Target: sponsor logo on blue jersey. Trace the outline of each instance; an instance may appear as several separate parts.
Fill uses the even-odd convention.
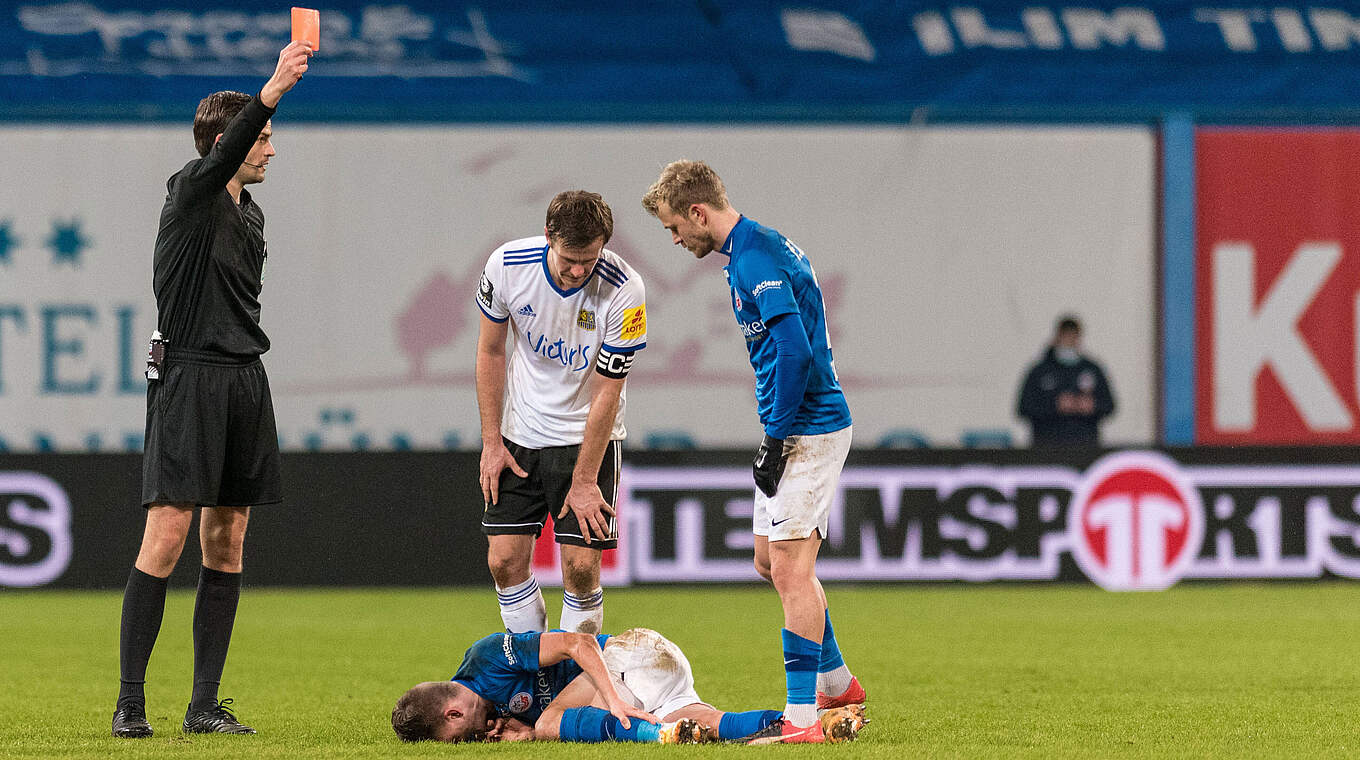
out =
[[[751,322],[747,322],[739,320],[739,326],[747,342],[750,343],[755,342],[765,337],[766,331],[766,327],[762,320],[758,319]]]
[[[754,297],[759,297],[765,290],[776,289],[782,287],[783,281],[779,280],[767,280],[759,283],[754,287],[752,293]]]
[[[587,345],[568,346],[564,339],[560,338],[550,344],[547,340],[546,333],[540,333],[536,339],[531,330],[526,328],[525,332],[528,344],[534,352],[548,359],[557,361],[574,372],[579,372],[590,366],[588,355],[593,346]]]
[[[506,658],[508,664],[514,665],[516,662],[516,658],[513,651],[511,634],[507,633],[503,635],[502,642],[502,650]]]
[[[546,709],[556,695],[556,690],[554,690],[551,680],[545,671],[541,670],[537,672],[536,684],[536,694],[540,710]]]

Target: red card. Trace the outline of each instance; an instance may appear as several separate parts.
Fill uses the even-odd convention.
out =
[[[313,51],[319,50],[320,38],[320,23],[318,10],[298,7],[291,7],[291,14],[292,29],[291,34],[293,41],[309,41]]]

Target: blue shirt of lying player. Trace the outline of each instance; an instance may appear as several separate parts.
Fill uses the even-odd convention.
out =
[[[540,664],[540,632],[516,634],[503,633],[486,636],[469,647],[452,681],[466,687],[489,702],[499,717],[508,717],[533,725],[548,705],[571,682],[584,671],[572,658],[545,665]],[[596,640],[602,650],[609,635],[597,635]]]
[[[621,699],[603,659],[602,645],[611,637],[572,632],[555,631],[546,633],[499,633],[484,637],[469,648],[453,680],[424,682],[408,690],[398,701],[392,713],[393,730],[405,741],[435,740],[454,743],[478,738],[490,741],[555,740],[585,742],[621,741],[651,743],[696,743],[753,736],[782,718],[779,710],[722,711],[697,699],[670,712],[663,725],[658,717]],[[855,734],[864,723],[862,711],[840,718],[852,721],[848,729]],[[656,632],[637,628],[636,633],[660,636]]]
[[[655,724],[658,718],[623,701],[613,686],[602,656],[602,645],[609,637],[558,631],[543,633],[499,633],[482,638],[469,648],[453,680],[422,683],[405,692],[392,712],[393,729],[405,741],[431,740],[453,742],[482,738],[505,723],[534,728],[526,738],[556,738],[557,725],[542,725],[539,720],[547,706],[573,681],[584,674],[607,706],[607,711],[598,711],[604,718],[615,718],[622,729],[630,729],[637,719]],[[561,711],[552,711],[556,719],[561,719]]]

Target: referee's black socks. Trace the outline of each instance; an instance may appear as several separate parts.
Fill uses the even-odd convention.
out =
[[[120,682],[119,703],[129,700],[145,703],[144,688],[147,666],[162,623],[168,579],[155,577],[141,571],[134,566],[129,574],[123,602],[120,631]]]
[[[232,632],[241,586],[241,573],[224,572],[202,566],[196,597],[193,622],[194,653],[194,682],[190,708],[196,711],[210,710],[218,704],[218,691]]]

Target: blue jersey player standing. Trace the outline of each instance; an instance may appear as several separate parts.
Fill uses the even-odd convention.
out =
[[[851,416],[834,367],[821,290],[807,255],[779,232],[748,219],[729,205],[721,178],[703,162],[681,160],[670,163],[643,197],[642,205],[670,231],[673,241],[700,258],[716,251],[727,257],[726,273],[733,308],[755,370],[757,410],[765,433],[752,465],[756,492],[753,524],[756,570],[775,585],[784,610],[783,648],[788,697],[783,721],[769,728],[783,743],[816,743],[826,741],[817,711],[864,703],[867,694],[846,667],[837,646],[823,591],[815,570],[817,554],[828,529],[830,504],[851,442]]]

